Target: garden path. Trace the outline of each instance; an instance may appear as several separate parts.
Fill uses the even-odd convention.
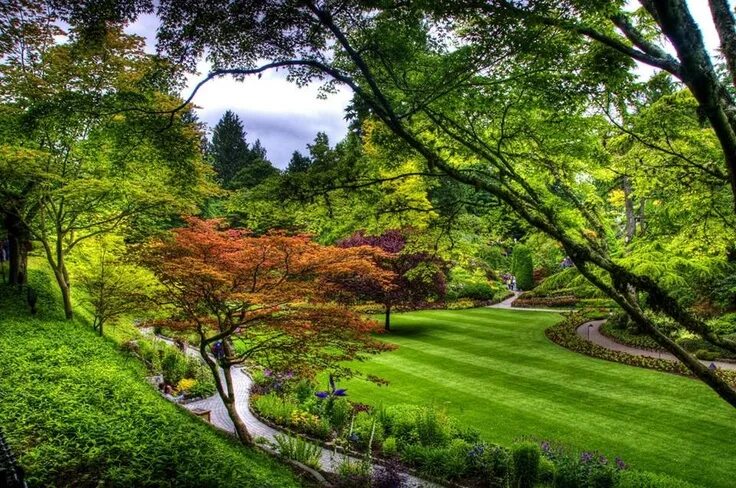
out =
[[[604,335],[600,331],[601,326],[606,320],[594,320],[583,324],[576,329],[578,336],[595,344],[610,350],[624,352],[632,355],[664,359],[670,361],[679,361],[676,357],[670,353],[662,351],[657,351],[639,348],[619,343]],[[732,370],[736,370],[736,363],[725,362],[721,361],[700,361],[708,367],[712,362],[717,368]]]
[[[232,368],[233,386],[236,399],[236,408],[253,438],[262,437],[273,443],[276,435],[284,433],[260,421],[249,409],[250,391],[253,381],[242,368]],[[234,426],[219,395],[215,394],[211,397],[183,405],[188,410],[202,409],[210,411],[210,421],[214,426],[231,433],[235,432]],[[334,474],[347,457],[354,462],[359,462],[357,458],[344,455],[321,447],[320,469]],[[411,488],[440,488],[440,485],[423,480],[408,473],[404,473],[405,482],[404,486]],[[186,354],[199,359],[199,350],[187,345]],[[173,341],[157,335],[160,340],[173,344]],[[379,465],[374,465],[374,469],[384,469]]]

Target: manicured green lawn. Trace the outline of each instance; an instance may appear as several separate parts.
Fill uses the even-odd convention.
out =
[[[557,441],[579,450],[597,450],[610,457],[619,456],[638,469],[666,473],[709,487],[736,487],[736,411],[696,380],[604,361],[573,353],[550,342],[542,332],[561,318],[557,314],[489,309],[458,311],[428,311],[394,315],[391,334],[383,338],[400,346],[396,351],[382,354],[358,366],[359,370],[388,379],[391,384],[382,387],[357,379],[340,384],[347,387],[351,399],[376,405],[406,403],[445,406],[449,413],[480,430],[487,441],[507,444],[523,435]]]

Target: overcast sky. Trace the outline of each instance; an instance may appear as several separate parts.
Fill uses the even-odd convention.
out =
[[[282,168],[286,166],[294,150],[305,152],[306,144],[311,142],[319,130],[327,133],[333,145],[345,136],[347,128],[343,112],[351,97],[348,89],[329,96],[326,100],[317,98],[317,85],[299,88],[285,80],[285,74],[271,71],[263,74],[262,78],[250,77],[241,83],[229,78],[222,78],[210,81],[201,88],[193,101],[197,105],[200,118],[212,128],[226,110],[230,109],[239,115],[244,124],[247,134],[246,139],[251,143],[259,138],[267,151],[269,159],[277,166]],[[692,12],[701,27],[708,47],[714,50],[717,46],[717,36],[713,26],[706,0],[688,0]],[[155,16],[147,15],[139,19],[126,30],[145,37],[152,53],[155,48],[155,34],[158,22]],[[199,67],[200,75],[189,76],[189,86],[182,92],[182,97],[188,97],[193,87],[209,71],[203,62]],[[640,70],[644,77],[653,71],[647,67]]]

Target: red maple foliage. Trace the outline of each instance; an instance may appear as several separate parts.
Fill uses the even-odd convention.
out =
[[[236,410],[231,368],[242,364],[258,363],[280,371],[289,370],[303,376],[310,376],[325,368],[341,369],[340,362],[387,349],[388,345],[373,338],[377,324],[331,301],[331,297],[344,291],[341,284],[351,275],[374,281],[382,286],[391,286],[392,274],[374,265],[377,249],[369,247],[340,248],[318,245],[307,235],[290,235],[280,232],[272,232],[262,236],[254,236],[242,229],[226,228],[222,221],[187,218],[188,227],[174,229],[170,238],[152,242],[143,253],[143,261],[156,274],[163,286],[165,298],[172,306],[173,312],[169,318],[158,323],[174,330],[197,333],[199,340],[199,353],[211,370],[220,395],[243,443],[251,443],[252,439]]]
[[[342,289],[350,292],[361,299],[374,301],[385,306],[384,327],[386,331],[390,330],[391,311],[397,307],[407,310],[420,308],[432,300],[444,300],[446,292],[446,279],[448,263],[436,255],[426,251],[416,250],[407,250],[407,231],[394,229],[377,236],[366,235],[362,230],[337,243],[338,247],[349,249],[359,249],[369,246],[376,250],[374,257],[377,266],[389,272],[392,279],[389,284],[358,275],[352,276],[342,282]]]

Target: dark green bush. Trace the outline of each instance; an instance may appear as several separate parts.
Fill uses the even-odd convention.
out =
[[[539,474],[538,478],[539,482],[546,484],[551,486],[554,481],[555,477],[556,469],[555,464],[550,460],[546,458],[542,457],[539,464]]]
[[[514,468],[514,477],[519,488],[532,488],[538,479],[539,473],[539,468],[541,453],[540,447],[536,443],[528,442],[512,446],[512,453]]]
[[[513,468],[511,454],[507,449],[496,445],[491,445],[484,442],[475,444],[469,453],[470,464],[473,472],[478,478],[485,480],[486,486],[493,487],[507,487],[511,480]]]
[[[531,251],[528,247],[522,244],[517,244],[512,251],[512,273],[516,278],[517,287],[522,290],[530,290],[534,287],[533,268],[533,263]]]
[[[456,293],[458,298],[467,298],[475,300],[490,300],[494,298],[495,290],[488,283],[467,283]]]

